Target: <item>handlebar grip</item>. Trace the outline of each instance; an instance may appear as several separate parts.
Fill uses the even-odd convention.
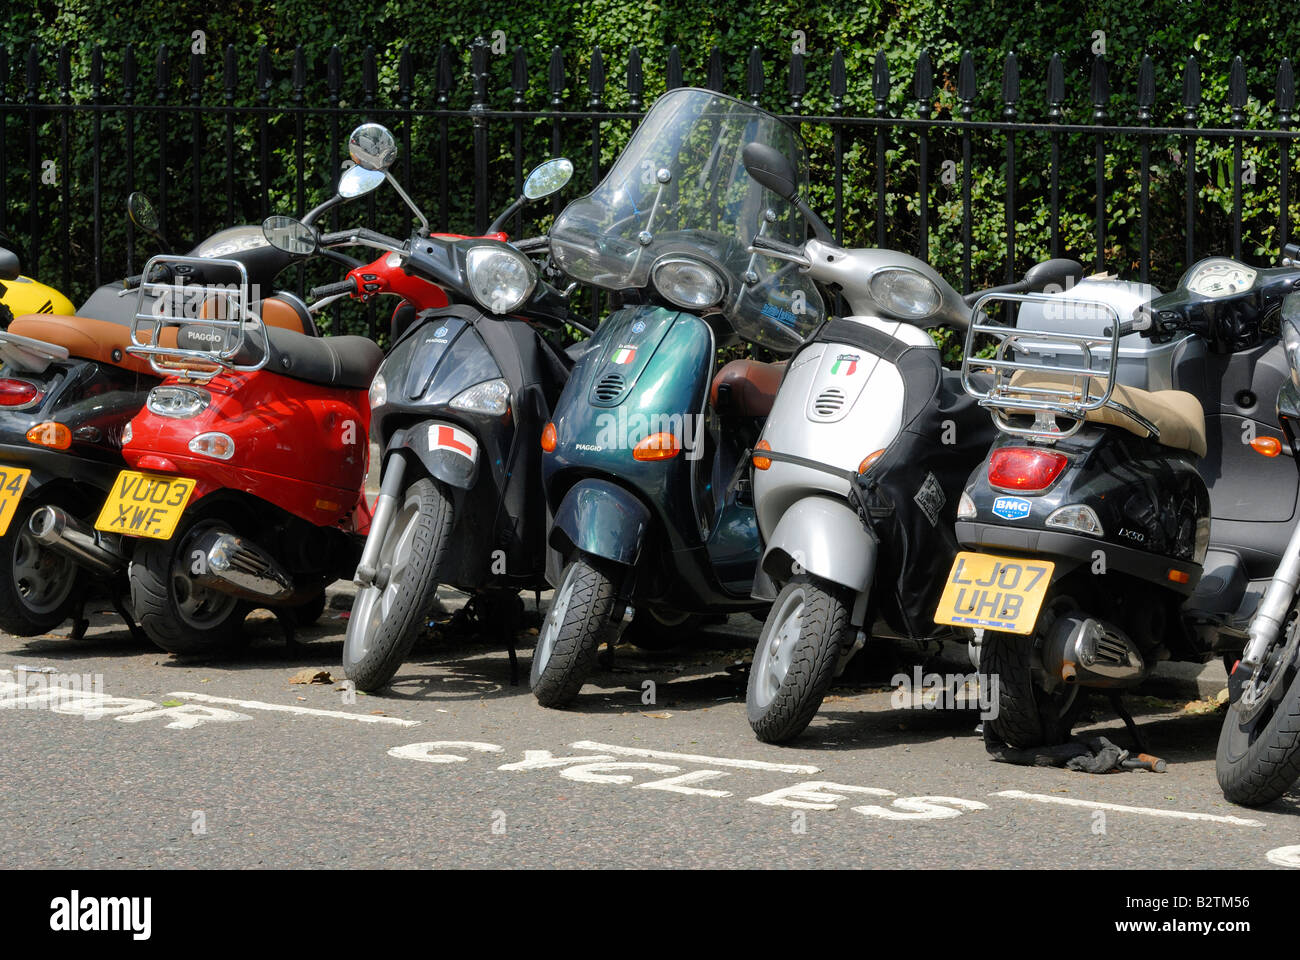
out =
[[[528,238],[510,242],[519,252],[529,253],[535,250],[540,251],[548,249],[550,244],[550,240],[549,236],[539,236],[541,237]]]
[[[1283,258],[1293,261],[1300,261],[1300,244],[1294,243],[1283,244],[1280,252]]]
[[[125,277],[122,283],[123,288],[129,290],[138,288],[143,280],[143,273]]]
[[[338,282],[313,288],[308,293],[310,300],[317,300],[340,294],[355,294],[357,290],[355,280],[350,277]]]
[[[1119,337],[1122,338],[1134,332],[1135,328],[1132,320],[1119,323]],[[1108,325],[1103,331],[1103,336],[1112,336],[1114,331],[1114,327]]]

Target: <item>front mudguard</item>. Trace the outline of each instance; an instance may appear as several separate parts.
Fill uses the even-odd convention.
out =
[[[579,481],[565,495],[556,512],[548,538],[549,545],[565,557],[576,551],[611,561],[625,567],[636,564],[651,517],[649,509],[635,494],[611,482],[593,478]]]
[[[877,541],[864,526],[855,511],[842,501],[823,496],[810,496],[798,501],[785,511],[768,541],[755,578],[752,594],[756,599],[775,600],[781,584],[800,572],[840,585],[854,592],[860,598],[854,609],[857,624],[873,580],[878,549]]]
[[[396,450],[409,450],[416,456],[430,476],[453,487],[465,490],[472,488],[477,478],[480,452],[477,439],[465,428],[443,421],[430,419],[395,431],[389,440],[383,455],[384,463]]]

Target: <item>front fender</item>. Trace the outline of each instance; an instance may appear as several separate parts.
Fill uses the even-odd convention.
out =
[[[874,573],[878,545],[856,514],[846,503],[829,497],[809,496],[797,502],[785,511],[768,541],[760,566],[763,576],[779,583],[790,578],[796,564],[809,574],[861,593],[869,589]]]
[[[384,453],[384,461],[397,449],[406,449],[413,452],[431,476],[454,487],[469,490],[477,478],[480,449],[478,440],[469,430],[446,421],[428,420],[396,431],[390,439]]]
[[[650,522],[650,511],[638,497],[624,488],[605,480],[584,479],[569,489],[556,512],[548,540],[552,547],[563,552],[565,546],[627,566],[633,565],[638,558],[644,536]]]

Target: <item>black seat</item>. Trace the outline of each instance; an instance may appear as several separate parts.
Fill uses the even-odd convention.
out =
[[[384,357],[382,349],[367,337],[346,335],[342,336],[316,337],[274,327],[267,327],[271,350],[266,369],[308,382],[345,388],[368,389]]]
[[[319,337],[277,327],[264,327],[271,348],[264,369],[310,383],[352,389],[368,389],[383,359],[383,351],[372,341],[362,336],[341,336]],[[203,324],[187,324],[178,330],[178,347],[209,352],[219,348],[223,334],[230,337],[230,331]],[[233,361],[238,365],[245,366],[258,362],[264,350],[261,330],[248,330],[245,342]]]

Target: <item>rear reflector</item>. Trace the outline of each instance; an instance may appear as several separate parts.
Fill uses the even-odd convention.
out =
[[[35,385],[26,381],[9,378],[0,378],[0,406],[24,406],[33,402],[41,397],[42,391]]]
[[[1069,462],[1065,455],[1055,452],[1016,447],[1005,447],[994,450],[989,459],[988,480],[992,486],[1006,490],[1034,492],[1044,490],[1054,482]]]

